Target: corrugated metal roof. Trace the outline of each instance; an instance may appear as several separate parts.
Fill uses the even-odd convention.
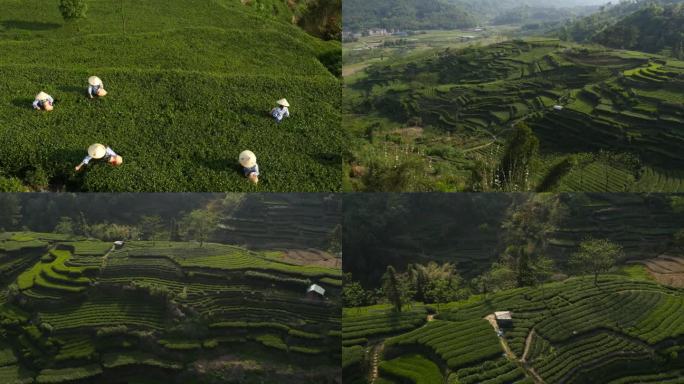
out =
[[[320,286],[316,284],[313,284],[308,288],[307,293],[312,292],[312,291],[317,293],[321,295],[325,295],[325,289]]]

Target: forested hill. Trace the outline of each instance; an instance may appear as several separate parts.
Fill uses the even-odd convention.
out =
[[[414,29],[446,29],[474,27],[477,23],[475,17],[460,7],[440,0],[376,0],[372,1],[362,0],[345,0],[343,4],[344,24],[345,31],[356,31],[371,28]]]
[[[572,21],[567,22],[558,32],[559,37],[564,40],[573,40],[579,42],[594,42],[617,48],[631,49],[649,52],[660,52],[676,56],[681,53],[681,46],[684,39],[684,0],[633,0],[602,8],[600,12]]]
[[[684,1],[678,4],[666,6],[651,5],[624,18],[615,24],[608,27],[594,37],[594,41],[609,47],[657,53],[662,52],[678,58],[684,58]]]

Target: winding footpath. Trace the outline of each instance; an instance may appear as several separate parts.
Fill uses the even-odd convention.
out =
[[[384,348],[384,341],[383,341],[372,347],[371,354],[371,370],[369,383],[374,384],[377,380],[379,373],[379,369],[378,371],[380,357]]]
[[[536,384],[545,384],[543,378],[526,362],[535,332],[533,328],[526,337],[523,355],[520,359],[513,353],[504,337],[499,337],[500,342],[506,354],[510,359],[518,362],[523,370],[533,379]],[[491,324],[497,334],[499,334],[500,330],[494,314],[490,314],[484,318]]]

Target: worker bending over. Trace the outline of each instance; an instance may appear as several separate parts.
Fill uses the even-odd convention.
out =
[[[92,159],[102,160],[111,165],[116,166],[120,166],[123,162],[123,158],[114,152],[109,146],[105,146],[101,144],[96,143],[91,145],[88,149],[88,155],[84,158],[82,162],[75,167],[75,169],[78,173],[84,165],[88,165]]]
[[[278,106],[271,110],[271,116],[275,119],[277,124],[279,124],[285,118],[290,116],[288,108],[290,105],[286,99],[282,99],[277,101]]]
[[[32,104],[34,109],[39,110],[52,111],[53,109],[54,99],[48,94],[42,91],[35,96],[35,100]]]
[[[243,168],[244,175],[254,184],[257,184],[259,180],[258,178],[260,174],[258,165],[256,161],[256,156],[252,151],[246,150],[239,154],[239,161]]]
[[[96,76],[91,76],[88,80],[89,85],[87,89],[88,94],[91,99],[95,96],[102,97],[106,96],[107,92],[104,88],[102,80]]]

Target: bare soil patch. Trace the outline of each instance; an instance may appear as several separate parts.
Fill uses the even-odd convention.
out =
[[[639,261],[646,266],[649,272],[659,283],[670,286],[684,288],[684,258],[666,255],[662,255],[657,258]]]
[[[314,249],[308,249],[304,250],[288,250],[284,252],[283,260],[298,265],[312,265],[333,268],[341,268],[342,264],[342,260],[328,252]]]

